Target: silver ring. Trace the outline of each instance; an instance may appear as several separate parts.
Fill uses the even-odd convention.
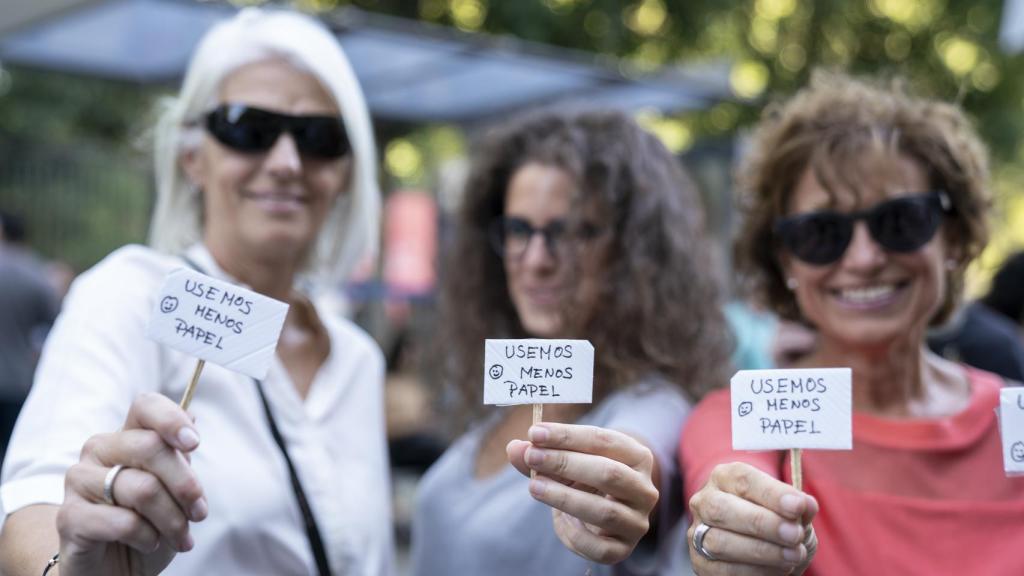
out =
[[[715,556],[704,547],[704,538],[711,527],[703,522],[700,522],[695,529],[692,538],[692,545],[695,551],[708,561],[716,561],[719,559]]]
[[[103,488],[103,498],[106,503],[111,506],[118,506],[114,498],[113,489],[114,483],[118,475],[124,468],[124,466],[119,464],[112,467],[105,476]]]

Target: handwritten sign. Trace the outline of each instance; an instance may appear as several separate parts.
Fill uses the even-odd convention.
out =
[[[852,417],[851,372],[850,368],[747,370],[736,372],[731,381],[732,423],[733,450],[766,450],[800,448],[823,449],[852,449]]]
[[[1002,389],[1000,395],[1000,429],[1003,446],[1005,472],[1009,476],[1024,475],[1024,387],[1016,386]]]
[[[287,311],[288,305],[238,286],[212,278],[189,269],[182,268],[169,273],[157,298],[147,329],[147,337],[187,354],[258,379],[265,377],[273,357]]]
[[[500,405],[558,403],[590,403],[592,399],[594,348],[587,340],[535,339],[487,339],[485,347],[484,403]]]

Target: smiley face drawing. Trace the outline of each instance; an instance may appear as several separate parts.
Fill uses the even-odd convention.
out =
[[[170,313],[176,310],[178,306],[178,298],[171,296],[167,296],[162,299],[160,304],[160,308],[163,313]]]
[[[738,409],[738,413],[741,417],[745,416],[749,414],[753,411],[753,407],[752,402],[744,401],[739,404]]]
[[[503,367],[499,364],[495,364],[490,367],[488,372],[490,377],[495,380],[499,379],[503,373]]]
[[[1013,461],[1018,462],[1024,462],[1024,442],[1019,441],[1014,443],[1011,447],[1010,455]]]

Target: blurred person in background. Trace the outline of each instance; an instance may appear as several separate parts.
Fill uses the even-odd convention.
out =
[[[710,265],[700,196],[675,159],[656,138],[619,112],[548,110],[518,118],[488,133],[478,151],[466,187],[444,290],[446,334],[442,348],[449,352],[450,379],[463,401],[455,415],[472,423],[423,478],[413,525],[412,571],[417,575],[466,574],[678,574],[684,565],[672,565],[672,554],[682,552],[678,468],[674,457],[680,428],[694,400],[726,379],[730,343]],[[532,406],[482,407],[484,343],[487,338],[585,338],[595,346],[593,405],[549,404],[544,406],[544,422],[532,427]]]
[[[0,571],[10,576],[38,576],[49,563],[64,576],[241,574],[252,575],[390,574],[393,567],[388,471],[383,416],[383,356],[371,338],[348,321],[323,313],[317,296],[343,282],[357,260],[376,245],[380,205],[375,152],[369,116],[357,81],[334,36],[312,18],[289,12],[248,9],[210,29],[195,51],[178,97],[166,103],[156,129],[157,205],[151,231],[152,248],[132,246],[118,250],[75,281],[43,353],[33,391],[19,420],[3,470],[0,492],[5,518],[0,540]],[[185,265],[290,304],[272,367],[262,382],[208,363],[187,414],[176,404],[191,377],[196,360],[148,339],[144,329],[166,274]]]
[[[924,345],[927,329],[946,320],[961,298],[964,270],[987,242],[989,201],[987,153],[964,114],[954,105],[912,97],[898,86],[884,87],[836,74],[816,73],[807,87],[788,100],[765,110],[739,174],[739,188],[745,215],[738,241],[741,271],[751,275],[761,300],[783,318],[806,322],[818,331],[818,344],[794,365],[801,368],[844,367],[852,368],[853,450],[803,452],[803,493],[790,485],[788,451],[738,452],[730,448],[730,392],[713,392],[695,409],[682,434],[681,457],[693,522],[687,538],[696,572],[702,576],[724,574],[826,574],[830,576],[874,574],[1021,574],[1024,566],[1024,481],[1005,477],[996,411],[1003,378],[940,358]]]
[[[981,300],[984,305],[993,311],[1000,314],[1013,323],[1019,334],[1024,328],[1024,252],[1018,252],[1008,257],[1003,263],[993,278],[989,291]]]
[[[59,310],[59,299],[48,278],[46,266],[27,246],[26,229],[23,218],[4,210],[0,214],[0,368],[0,454],[4,453],[19,412],[31,386],[34,372],[42,344]]]

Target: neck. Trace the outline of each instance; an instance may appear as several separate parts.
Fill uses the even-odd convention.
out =
[[[934,417],[952,414],[961,409],[969,402],[969,384],[956,367],[930,352],[925,346],[922,338],[905,340],[874,348],[855,348],[846,344],[823,339],[820,346],[804,365],[846,367],[852,368],[852,402],[855,411],[881,416],[901,418],[915,417]]]
[[[255,255],[244,249],[238,244],[208,243],[207,247],[216,263],[225,273],[259,293],[277,300],[287,302],[293,287],[297,269],[297,258],[283,257],[277,254]]]

